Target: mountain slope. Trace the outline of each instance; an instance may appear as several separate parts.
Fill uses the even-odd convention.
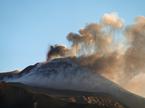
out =
[[[86,108],[128,108],[126,107],[125,107],[120,103],[116,100],[110,96],[102,93],[98,94],[86,92],[76,91],[70,90],[72,91],[65,90],[61,90],[47,89],[47,94],[46,92],[42,92],[39,88],[39,91],[38,88],[35,88],[18,83],[1,83],[0,86],[0,97],[1,95],[0,102],[0,106],[4,108],[45,108]]]
[[[61,59],[57,59],[50,61],[52,62],[44,63],[39,63],[31,67],[26,68],[26,69],[15,76],[7,78],[4,78],[4,76],[2,81],[11,82],[18,82],[29,86],[34,88],[38,88],[43,92],[45,92],[49,90],[50,88],[60,90],[65,90],[69,91],[69,90],[85,92],[89,92],[99,94],[104,94],[108,95],[112,97],[122,104],[126,106],[128,108],[145,108],[145,99],[129,92],[123,89],[116,84],[101,76],[83,67],[82,67],[75,62],[70,58],[59,58]]]

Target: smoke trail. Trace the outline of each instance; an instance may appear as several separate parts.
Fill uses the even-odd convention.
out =
[[[145,88],[142,86],[145,86],[144,82],[145,76],[145,21],[145,17],[143,16],[137,17],[134,23],[130,25],[126,26],[125,25],[123,20],[116,14],[118,13],[107,13],[102,16],[102,17],[98,23],[92,23],[88,25],[82,29],[79,30],[79,33],[72,33],[72,32],[67,35],[67,38],[72,44],[70,48],[60,45],[51,46],[49,51],[47,55],[47,61],[51,60],[52,58],[61,57],[76,57],[71,59],[73,59],[75,63],[77,63],[83,67],[87,68],[93,72],[102,75],[111,80],[117,83],[123,87],[134,92],[145,96]],[[120,37],[119,40],[115,38]]]
[[[108,14],[105,14],[102,18],[99,23],[95,23],[87,25],[85,28],[80,30],[79,33],[79,34],[72,33],[68,34],[67,39],[72,42],[72,50],[76,49],[75,50],[76,55],[79,58],[77,62],[82,65],[82,66],[87,67],[92,70],[114,80],[115,82],[117,78],[118,79],[117,75],[119,75],[122,70],[121,67],[123,68],[123,66],[119,66],[123,62],[122,58],[123,49],[122,51],[119,47],[119,42],[118,45],[115,41],[116,32],[118,32],[118,29],[122,30],[123,26],[123,22],[116,13],[112,13]]]
[[[68,41],[72,43],[71,49],[70,47],[67,51],[67,56],[75,56],[78,58],[73,60],[75,61],[75,62],[84,67],[89,69],[93,72],[94,72],[98,73],[115,82],[119,84],[123,87],[129,90],[131,90],[141,95],[144,95],[145,88],[141,86],[145,86],[144,82],[145,76],[145,46],[145,17],[141,16],[136,18],[135,22],[134,23],[130,25],[125,27],[122,18],[121,18],[115,13],[107,13],[102,17],[99,23],[93,23],[88,25],[84,28],[80,30],[79,29],[79,33],[69,33],[67,37]],[[118,40],[114,39],[118,36],[120,36],[122,40]],[[60,51],[65,52],[62,56],[65,56],[66,52],[64,49]],[[60,52],[57,53],[60,54]]]

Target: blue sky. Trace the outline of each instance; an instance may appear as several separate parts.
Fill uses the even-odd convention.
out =
[[[93,22],[97,22],[101,16],[105,13],[110,12],[116,12],[124,19],[127,24],[133,22],[134,18],[141,15],[145,16],[145,10],[144,8],[145,4],[145,0],[0,0],[0,71],[6,71],[18,69],[22,69],[29,65],[34,64],[38,62],[44,61],[47,49],[49,45],[59,43],[69,44],[66,39],[66,35],[70,32],[76,32],[87,24]]]

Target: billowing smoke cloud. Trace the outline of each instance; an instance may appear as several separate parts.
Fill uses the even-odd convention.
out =
[[[80,30],[79,33],[79,34],[72,33],[68,34],[67,39],[72,42],[72,50],[75,51],[76,55],[79,58],[78,61],[80,65],[87,67],[92,70],[96,72],[106,76],[108,78],[110,78],[115,81],[118,79],[117,75],[120,75],[123,67],[121,65],[123,61],[122,53],[124,52],[123,48],[119,48],[120,44],[115,41],[115,36],[118,31],[118,29],[123,29],[123,22],[116,13],[109,13],[111,14],[106,14],[104,15],[99,23],[95,23],[87,25],[85,28]]]
[[[103,24],[108,26],[109,25],[113,27],[114,28],[122,28],[123,26],[123,20],[120,18],[119,17],[117,14],[118,13],[108,13],[110,14],[107,13],[105,14],[104,15],[101,20]]]
[[[126,60],[125,63],[126,63],[125,66],[125,71],[127,71],[127,72],[132,74],[132,76],[136,75],[137,74],[145,71],[144,69],[145,65],[145,46],[144,48],[145,44],[145,17],[141,16],[142,17],[137,17],[135,22],[134,24],[127,27],[125,33],[128,41],[129,47],[127,51],[126,50],[125,59]]]
[[[93,72],[94,72],[98,73],[115,82],[119,84],[123,87],[127,89],[137,93],[145,96],[145,88],[141,86],[145,86],[144,82],[145,76],[145,17],[141,16],[136,18],[135,22],[131,25],[125,27],[122,19],[115,13],[107,13],[102,17],[99,23],[93,23],[88,25],[84,28],[80,30],[79,29],[79,33],[69,33],[67,37],[68,41],[72,42],[72,46],[66,51],[66,50],[61,50],[62,52],[64,51],[65,53],[62,54],[64,57],[66,52],[67,52],[67,56],[76,56],[75,62],[89,69]],[[122,40],[116,39],[117,35]],[[64,48],[59,48],[62,49],[66,49]]]

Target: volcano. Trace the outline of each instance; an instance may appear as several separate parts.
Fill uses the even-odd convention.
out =
[[[141,97],[129,92],[129,91],[125,90],[115,83],[94,72],[92,72],[88,69],[77,64],[74,58],[67,57],[69,58],[59,58],[43,63],[38,63],[34,65],[29,66],[21,71],[16,71],[5,73],[0,73],[0,97],[1,95],[0,102],[0,106],[3,108],[59,108],[145,108],[145,98]]]

